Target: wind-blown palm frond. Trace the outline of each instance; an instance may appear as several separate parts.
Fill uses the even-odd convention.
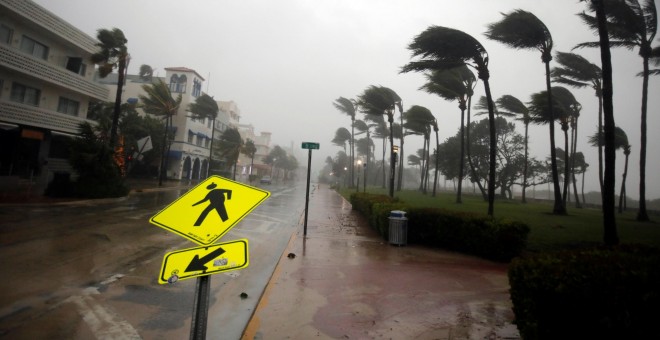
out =
[[[455,29],[439,26],[431,26],[414,38],[413,42],[407,48],[412,51],[412,57],[418,59],[409,63],[402,67],[401,73],[404,73],[413,71],[417,72],[429,70],[435,70],[450,69],[464,64],[468,64],[474,67],[481,72],[485,72],[486,74],[478,77],[487,76],[487,68],[488,62],[487,52],[481,43],[470,35]]]
[[[216,101],[210,96],[206,94],[202,94],[202,95],[196,98],[195,102],[191,103],[188,107],[188,111],[192,113],[192,118],[197,119],[203,119],[207,118],[212,120],[216,118],[219,112],[219,108]]]
[[[485,96],[481,96],[476,102],[474,105],[474,109],[477,110],[474,115],[477,116],[484,115],[488,115],[488,102],[486,97]],[[496,102],[493,102],[493,107],[494,113],[496,116],[500,116],[501,114],[498,107]]]
[[[348,132],[348,129],[341,127],[336,130],[335,135],[335,136],[331,142],[336,145],[342,147],[346,148],[346,142],[351,140],[351,134],[349,130]]]
[[[141,86],[146,95],[138,95],[141,103],[141,107],[146,113],[155,115],[156,116],[169,116],[176,115],[182,100],[181,94],[178,95],[176,99],[173,98],[169,88],[161,79],[156,83]]]
[[[343,97],[339,97],[339,98],[334,101],[336,102],[333,102],[333,106],[338,110],[354,119],[356,111],[352,101],[349,99]]]
[[[507,14],[503,14],[504,18],[500,21],[488,25],[488,29],[485,34],[487,38],[498,41],[515,49],[537,49],[543,53],[552,49],[553,43],[551,35],[546,25],[532,13],[519,9]]]
[[[524,122],[529,120],[529,110],[527,106],[514,96],[510,95],[502,95],[496,102],[499,109],[499,113],[503,116],[512,117],[517,117],[516,119]]]
[[[557,52],[556,57],[556,61],[563,67],[555,67],[551,72],[551,76],[554,82],[565,84],[577,88],[581,88],[590,86],[599,92],[601,83],[602,71],[599,67],[578,54],[562,52]]]
[[[477,81],[475,76],[466,65],[462,65],[451,69],[438,70],[425,74],[428,82],[419,89],[439,96],[444,99],[451,101],[458,100],[467,100],[467,97],[471,96],[473,92],[473,84]]]
[[[657,29],[657,12],[654,0],[646,0],[642,1],[643,4],[636,0],[604,0],[606,11],[608,32],[611,38],[610,43],[610,47],[624,47],[628,49],[632,49],[636,47],[652,41]],[[596,17],[583,12],[578,15],[588,27],[597,33],[598,27]],[[576,45],[575,48],[592,47],[600,47],[600,42],[587,42]],[[591,12],[595,12],[595,5],[591,2],[587,2]]]
[[[555,120],[560,121],[565,120],[570,116],[574,114],[574,110],[579,103],[577,101],[570,91],[563,87],[555,86],[557,87],[552,87],[553,109],[553,116]],[[528,104],[531,121],[537,124],[547,124],[551,121],[550,114],[547,103],[547,91],[542,91],[531,95],[531,100]]]

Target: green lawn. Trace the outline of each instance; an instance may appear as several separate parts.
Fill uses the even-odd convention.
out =
[[[531,202],[524,205],[519,201],[496,200],[494,208],[495,217],[522,221],[528,224],[531,229],[528,241],[528,250],[534,252],[565,248],[587,244],[602,244],[603,236],[602,215],[599,209],[588,208],[576,209],[572,203],[568,203],[568,216],[559,216],[551,214],[552,204],[545,202]],[[486,214],[487,210],[487,202],[483,201],[480,196],[470,195],[463,195],[463,204],[455,204],[456,196],[454,192],[441,192],[432,198],[430,193],[424,196],[421,192],[414,190],[405,190],[400,192],[395,192],[395,196],[409,205],[423,207],[436,207],[450,210],[465,211]],[[635,222],[636,211],[630,210],[621,214],[617,214],[617,229],[621,243],[640,243],[660,247],[660,216],[652,215],[653,222]],[[368,188],[367,192],[387,194],[384,189],[376,188]],[[340,192],[345,198],[353,192],[342,188]],[[409,226],[414,229],[414,224]]]

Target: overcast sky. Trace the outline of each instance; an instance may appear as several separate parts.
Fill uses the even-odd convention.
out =
[[[418,90],[425,80],[421,74],[399,74],[400,67],[411,60],[407,44],[430,25],[452,27],[472,35],[484,45],[490,56],[491,89],[495,99],[508,93],[526,102],[531,94],[545,89],[544,68],[538,51],[516,51],[485,38],[486,25],[501,19],[502,14],[517,9],[530,11],[540,18],[551,31],[556,51],[569,52],[577,43],[598,40],[575,15],[584,10],[584,4],[576,0],[470,0],[458,1],[436,0],[244,0],[239,1],[217,0],[172,1],[168,0],[35,0],[41,5],[93,37],[99,28],[120,28],[126,35],[131,56],[130,73],[137,73],[140,64],[149,64],[163,77],[165,68],[181,66],[194,69],[207,79],[203,89],[219,100],[234,100],[243,114],[241,123],[253,123],[257,132],[268,131],[273,133],[273,143],[299,150],[301,141],[319,142],[322,148],[314,153],[313,171],[320,170],[323,160],[342,149],[329,143],[338,127],[350,128],[350,119],[335,109],[331,103],[339,97],[355,98],[370,85],[381,85],[394,89],[403,100],[405,110],[414,104],[427,107],[440,120],[440,141],[456,133],[460,123],[460,112],[455,104]],[[615,121],[628,134],[632,149],[627,185],[628,196],[638,199],[641,89],[642,78],[635,76],[643,66],[637,50],[613,49]],[[647,199],[660,198],[660,111],[660,76],[649,83],[647,178]],[[597,150],[587,144],[587,137],[597,130],[597,101],[592,89],[571,90],[582,105],[578,150],[583,152],[590,167],[587,173],[586,190],[598,190]],[[549,154],[548,127],[530,128],[531,155],[543,160]],[[421,147],[421,137],[406,138],[406,155]],[[585,49],[576,51],[598,65],[600,61],[597,49]],[[617,152],[617,194],[623,169],[623,153]],[[302,151],[296,155],[301,164],[306,162],[307,155]],[[563,148],[563,137],[557,128],[557,146]],[[475,98],[483,95],[483,85],[478,83]]]

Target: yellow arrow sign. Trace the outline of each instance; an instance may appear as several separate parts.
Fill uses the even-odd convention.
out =
[[[160,284],[171,283],[182,280],[229,271],[242,269],[248,267],[249,263],[248,248],[248,239],[240,239],[234,241],[207,246],[185,249],[172,252],[166,254],[163,260],[161,271],[158,280]]]
[[[159,212],[150,219],[151,223],[175,233],[201,245],[207,245],[212,244],[221,237],[262,202],[270,196],[269,192],[218,176],[210,176]]]

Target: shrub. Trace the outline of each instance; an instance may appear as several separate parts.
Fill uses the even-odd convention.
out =
[[[594,339],[647,339],[657,337],[656,323],[660,318],[660,270],[660,249],[637,246],[621,246],[614,248],[592,248],[540,254],[532,257],[515,259],[510,265],[508,274],[511,287],[510,291],[517,326],[523,338],[531,339],[589,338]]]
[[[529,231],[529,227],[523,223],[505,220],[495,220],[487,216],[461,212],[457,212],[434,208],[416,208],[408,207],[403,203],[384,195],[354,193],[349,196],[354,209],[360,211],[367,219],[370,225],[387,240],[389,236],[389,215],[392,210],[402,210],[407,212],[408,224],[408,242],[460,251],[498,261],[509,261],[514,257],[520,255],[524,249]]]

